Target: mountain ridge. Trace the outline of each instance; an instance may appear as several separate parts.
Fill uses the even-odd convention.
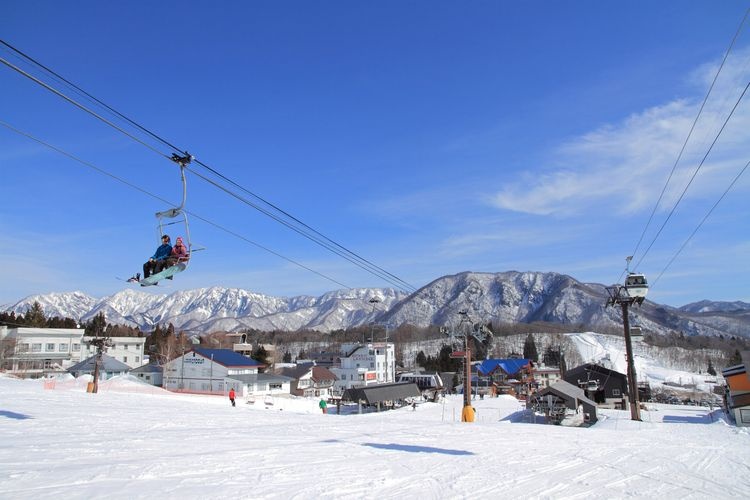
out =
[[[529,323],[539,321],[596,327],[623,328],[620,307],[606,307],[607,295],[604,285],[580,282],[567,275],[551,272],[509,271],[494,273],[466,272],[439,277],[410,295],[388,288],[363,288],[336,290],[317,296],[274,297],[239,288],[208,287],[157,295],[129,289],[98,299],[79,291],[28,296],[5,310],[18,314],[25,312],[35,301],[41,304],[47,316],[69,317],[85,323],[102,311],[109,323],[136,326],[148,331],[158,324],[172,323],[176,329],[200,333],[246,329],[295,331],[305,329],[327,332],[377,322],[393,328],[405,323],[420,326],[456,324],[459,320],[458,311],[468,311],[474,322]],[[688,335],[735,335],[750,338],[750,304],[703,301],[676,308],[646,301],[641,306],[630,308],[631,322],[654,334],[681,333]]]

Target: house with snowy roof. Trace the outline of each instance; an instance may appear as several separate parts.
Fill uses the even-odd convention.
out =
[[[293,367],[284,367],[279,370],[279,374],[292,378],[291,393],[296,396],[313,397],[328,397],[331,393],[337,378],[328,368],[314,364],[303,364]]]
[[[582,389],[588,398],[594,401],[601,407],[619,408],[623,409],[627,408],[628,400],[628,384],[627,375],[594,363],[586,363],[577,367],[567,370],[563,379],[573,385]]]
[[[161,387],[163,383],[163,367],[158,365],[157,363],[148,363],[137,368],[130,370],[130,374],[137,377],[150,385]]]
[[[523,358],[509,358],[505,359],[486,359],[477,365],[476,370],[476,381],[473,382],[479,387],[483,385],[494,390],[496,394],[507,394],[524,399],[530,393],[534,383],[531,360]]]
[[[240,386],[239,382],[227,380],[233,376],[258,374],[265,366],[255,360],[228,349],[207,349],[195,347],[165,364],[163,387],[169,391],[211,394],[224,394],[233,386],[237,390]]]
[[[725,406],[725,411],[735,422],[739,426],[750,426],[750,375],[748,371],[750,367],[750,351],[743,351],[741,354],[742,363],[729,367],[722,371],[722,375],[726,381]]]
[[[107,380],[115,376],[127,374],[132,368],[128,365],[106,354],[102,354],[98,373],[100,380]],[[93,375],[96,368],[97,355],[93,355],[82,361],[70,367],[67,371],[77,378],[83,375]]]
[[[582,388],[581,388],[562,380],[542,389],[530,398],[528,407],[545,415],[547,423],[559,424],[568,418],[575,425],[591,425],[597,421],[597,404],[588,398]]]

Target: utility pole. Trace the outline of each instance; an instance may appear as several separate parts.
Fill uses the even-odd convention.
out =
[[[377,297],[373,297],[368,301],[372,306],[372,311],[373,315],[371,323],[371,333],[370,344],[374,350],[374,337],[375,315],[375,305],[381,301]],[[386,350],[385,359],[387,364],[387,347],[386,345]],[[386,379],[387,377],[387,365],[386,366]]]
[[[620,305],[622,310],[626,352],[628,365],[627,374],[629,393],[631,416],[631,420],[641,421],[637,381],[632,347],[629,317],[629,307],[633,304],[641,305],[645,298],[648,288],[644,275],[629,273],[624,286],[618,284],[606,287],[609,297],[606,305]]]

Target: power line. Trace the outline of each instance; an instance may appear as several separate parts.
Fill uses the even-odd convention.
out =
[[[138,186],[101,168],[66,151],[42,140],[26,132],[20,130],[5,122],[0,120],[1,125],[14,132],[38,143],[74,161],[90,168],[123,184],[165,204],[170,205],[169,201]],[[313,273],[344,288],[351,289],[351,287],[340,282],[322,273],[300,263],[264,246],[241,235],[219,224],[209,220],[193,212],[186,211],[190,216],[198,219],[252,245],[287,261],[295,265]]]
[[[240,189],[284,216],[280,217],[257,205],[249,202],[216,183],[203,176],[199,176],[205,181],[210,183],[269,217],[328,250],[389,283],[409,291],[415,291],[416,287],[340,244],[326,236],[279,207],[235,182],[196,158],[195,162],[227,182]],[[56,77],[116,115],[179,153],[183,153],[183,150],[114,109],[41,63],[1,39],[1,43],[12,50]],[[14,65],[5,60],[0,58],[3,63],[35,82],[136,141],[163,156],[167,156],[108,120],[57,90]],[[289,218],[293,222],[282,221],[283,217]],[[294,224],[302,227],[295,229]],[[199,175],[193,169],[194,174]]]

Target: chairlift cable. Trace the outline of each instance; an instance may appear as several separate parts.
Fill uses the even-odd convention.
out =
[[[689,181],[683,190],[681,194],[673,206],[671,210],[642,256],[640,258],[635,267],[637,269],[640,264],[646,256],[651,248],[674,213],[677,207],[684,197],[687,191],[709,155],[723,132],[729,120],[730,120],[750,86],[750,81],[749,81],[734,105],[731,111],[725,120],[705,154],[693,173]]]
[[[202,166],[216,175],[267,205],[287,217],[307,230],[322,238],[361,263],[386,275],[400,283],[399,287],[403,287],[414,292],[417,288],[404,280],[371,262],[367,259],[352,251],[326,236],[294,216],[277,206],[245,188],[199,160],[195,162]],[[316,238],[312,238],[299,230],[293,229],[299,233],[323,246],[333,252],[351,261],[350,257],[346,257],[328,245],[321,242]],[[292,228],[289,224],[282,222],[286,226]],[[276,217],[272,217],[276,220],[280,222]],[[267,215],[269,213],[262,211]]]
[[[726,189],[706,214],[687,239],[683,243],[681,246],[662,270],[655,280],[650,284],[651,289],[658,281],[695,235],[715,209],[731,189],[737,181],[744,173],[750,165],[750,160],[734,178]]]
[[[668,186],[679,163],[701,115],[722,70],[739,36],[750,13],[750,8],[748,8],[728,47],[712,81],[696,115],[675,162],[650,215],[638,241],[631,255],[635,256],[652,221],[656,211],[662,200]]]
[[[243,197],[233,192],[227,188],[195,171],[194,169],[189,171],[195,175],[242,202],[258,210],[306,238],[318,244],[355,265],[365,270],[391,284],[399,288],[403,288],[404,284],[393,280],[387,276],[382,275],[378,271],[360,262],[355,260],[347,254],[329,246],[310,235],[274,214],[266,210]]]
[[[1,125],[14,132],[38,143],[72,160],[90,168],[101,174],[109,177],[158,201],[169,204],[169,201],[101,168],[66,151],[42,140],[9,124],[0,119],[0,125]],[[285,260],[293,264],[347,289],[353,288],[281,254],[247,238],[219,224],[209,220],[193,212],[186,211],[190,216],[200,220],[265,251]]]
[[[165,158],[170,159],[170,156],[165,154],[149,144],[133,135],[104,117],[68,96],[44,82],[6,60],[0,56],[0,62],[55,94],[82,110],[91,115],[137,142]]]
[[[241,189],[257,199],[290,219],[306,229],[294,229],[290,223],[283,222],[279,217],[273,216],[266,210],[262,210],[256,205],[249,205],[270,217],[327,249],[392,284],[412,291],[417,290],[414,286],[329,238],[279,207],[238,184],[203,162],[195,159],[195,162],[231,184]],[[142,126],[90,94],[52,70],[1,39],[2,44],[29,60],[110,111],[181,154],[183,150]],[[163,156],[169,157],[110,121],[45,83],[0,57],[0,61],[54,93],[136,141]],[[305,230],[311,231],[342,251],[337,251],[317,238],[304,234]],[[350,257],[345,257],[341,252],[346,254]],[[388,275],[390,279],[383,278]],[[204,176],[203,180],[209,181]],[[393,280],[400,284],[395,284]]]
[[[79,92],[137,128],[178,152],[183,151],[158,135],[149,130],[102,101],[40,62],[3,40],[0,38],[0,44],[4,45],[21,56],[38,66]]]

